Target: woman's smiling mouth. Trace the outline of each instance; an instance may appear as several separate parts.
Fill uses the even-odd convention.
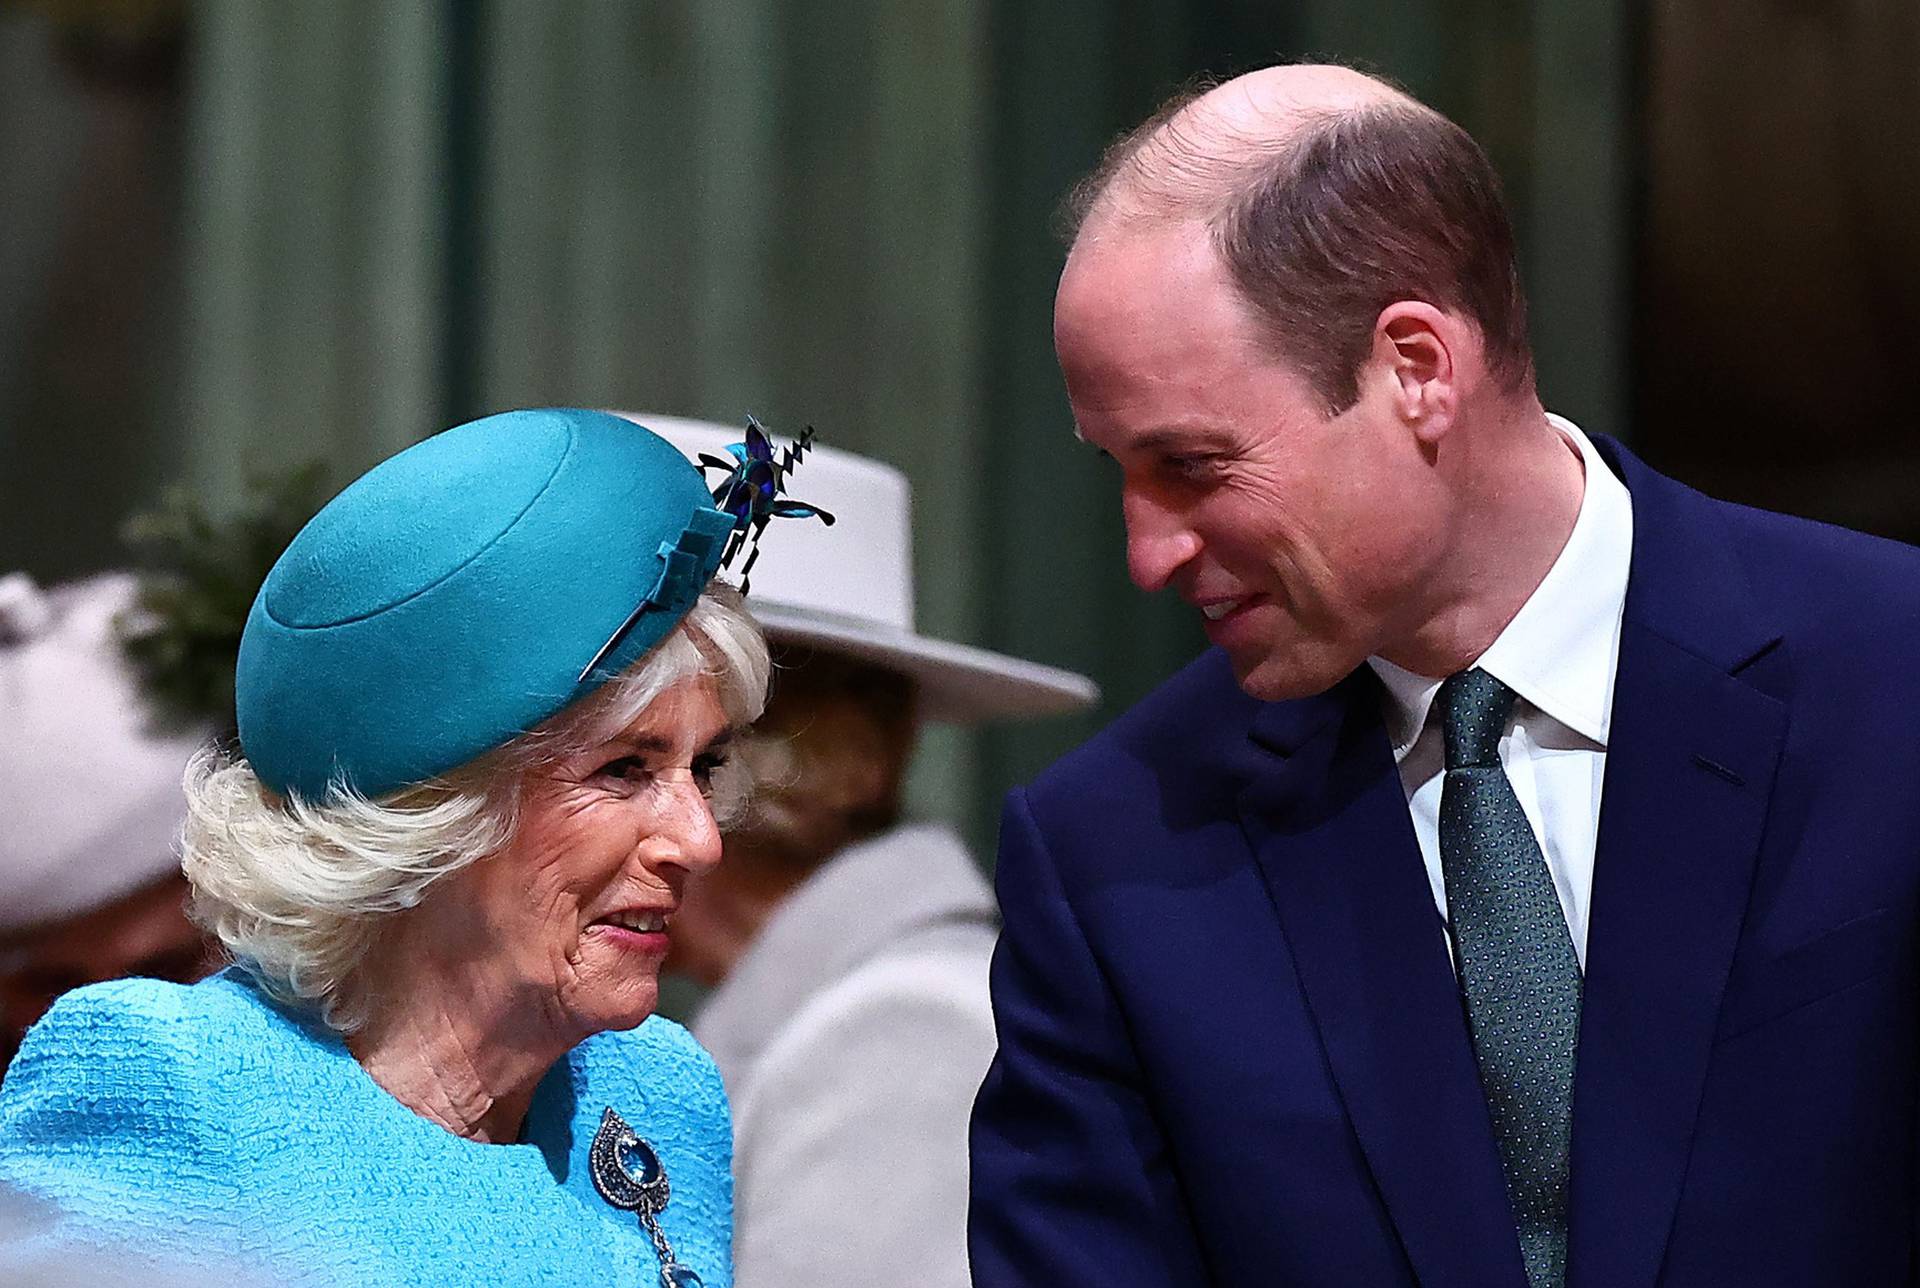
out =
[[[586,932],[623,950],[654,956],[664,956],[670,945],[668,933],[671,911],[659,909],[628,909],[618,911],[597,919],[588,925]]]

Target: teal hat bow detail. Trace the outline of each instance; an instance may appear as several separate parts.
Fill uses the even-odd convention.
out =
[[[715,509],[696,511],[677,540],[660,544],[658,551],[662,564],[659,579],[579,674],[583,682],[648,611],[695,598],[715,567],[728,569],[744,550],[747,556],[741,568],[741,594],[749,593],[751,569],[759,554],[758,540],[771,519],[817,517],[829,526],[836,522],[831,512],[785,495],[787,479],[812,447],[815,432],[810,425],[775,458],[770,437],[755,416],[748,415],[745,441],[727,446],[730,460],[701,453],[700,470],[720,469],[728,472],[712,493]]]
[[[716,552],[736,528],[729,516],[716,509],[695,509],[686,527],[675,540],[661,542],[656,552],[661,564],[658,577],[634,609],[581,671],[577,680],[584,682],[607,655],[611,653],[649,610],[684,611],[696,599],[722,561]]]

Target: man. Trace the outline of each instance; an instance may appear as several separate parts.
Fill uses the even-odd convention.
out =
[[[1914,1283],[1916,940],[1920,783],[1920,554],[1901,546],[1707,500],[1543,411],[1535,393],[1509,225],[1485,156],[1456,126],[1384,85],[1340,68],[1286,67],[1237,78],[1157,118],[1117,146],[1090,183],[1056,303],[1055,340],[1081,437],[1118,461],[1133,578],[1191,601],[1216,647],[1006,805],[998,880],[1005,927],[992,972],[1000,1049],[975,1107],[971,1238],[976,1285],[1290,1284],[1456,1288]]]

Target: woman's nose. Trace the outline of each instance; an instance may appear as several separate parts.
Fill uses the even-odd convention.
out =
[[[670,806],[671,819],[669,826],[672,832],[679,865],[696,874],[710,869],[719,863],[722,853],[722,843],[719,826],[710,801],[699,783],[691,775],[669,784],[674,798]]]

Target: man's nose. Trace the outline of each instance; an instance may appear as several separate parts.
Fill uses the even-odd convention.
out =
[[[1182,517],[1143,489],[1129,488],[1123,498],[1123,513],[1127,537],[1128,566],[1132,581],[1144,592],[1156,592],[1167,586],[1176,572],[1200,552],[1201,542]]]

